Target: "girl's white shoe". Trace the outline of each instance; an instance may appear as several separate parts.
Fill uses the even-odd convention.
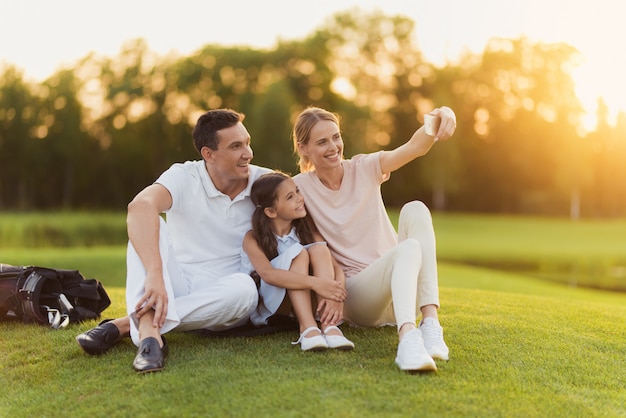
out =
[[[347,351],[348,350],[353,350],[355,346],[353,342],[352,342],[346,338],[338,327],[334,326],[329,326],[324,331],[324,337],[329,348],[333,348]],[[327,333],[332,330],[338,330],[342,335],[327,335]]]
[[[296,342],[292,342],[293,345],[300,344],[302,351],[321,351],[326,350],[329,346],[327,342],[320,329],[316,327],[309,327],[301,333],[299,338]],[[317,331],[321,334],[311,337],[307,337],[305,336],[314,331]]]

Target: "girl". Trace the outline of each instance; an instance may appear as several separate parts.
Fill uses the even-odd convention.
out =
[[[245,235],[242,247],[242,271],[259,278],[259,306],[250,319],[256,325],[264,325],[272,314],[288,309],[289,301],[300,326],[300,338],[292,344],[300,344],[303,351],[318,351],[330,348],[351,350],[355,345],[345,337],[337,326],[343,319],[343,301],[347,295],[345,291],[345,280],[341,268],[334,266],[332,257],[325,243],[308,218],[302,195],[291,177],[281,172],[271,172],[263,175],[256,180],[251,189],[251,199],[256,207],[252,217],[252,230]],[[318,328],[312,309],[311,290],[318,294],[317,312],[324,312],[320,319],[322,327]],[[313,276],[309,276],[309,269],[313,271]]]

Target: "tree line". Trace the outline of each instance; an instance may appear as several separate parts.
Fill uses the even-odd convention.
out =
[[[339,13],[302,40],[282,40],[272,50],[208,45],[188,56],[157,56],[142,39],[129,41],[115,57],[102,57],[93,53],[39,83],[28,82],[20,70],[10,65],[3,67],[0,82],[0,210],[106,209],[123,210],[132,197],[174,162],[199,158],[191,144],[191,130],[199,114],[211,108],[230,107],[246,114],[245,124],[252,136],[255,163],[295,174],[297,170],[290,138],[293,118],[309,104],[337,112],[341,116],[346,158],[358,153],[393,148],[408,140],[431,108],[446,105],[456,110],[458,129],[451,141],[435,144],[430,153],[396,172],[383,187],[384,199],[392,207],[414,199],[422,200],[434,210],[583,217],[626,217],[626,115],[620,114],[615,125],[608,124],[606,106],[600,102],[597,127],[592,133],[581,130],[583,109],[576,96],[570,72],[580,57],[577,50],[566,44],[533,43],[527,39],[492,39],[481,54],[468,53],[458,62],[438,68],[425,60],[415,42],[413,21],[405,17],[355,11]]]

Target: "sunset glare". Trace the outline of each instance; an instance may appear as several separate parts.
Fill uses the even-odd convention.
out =
[[[534,42],[570,44],[580,51],[582,59],[579,66],[572,71],[579,99],[587,111],[584,123],[587,128],[594,129],[597,101],[601,97],[609,107],[612,123],[619,111],[626,111],[626,57],[621,49],[621,40],[626,39],[626,25],[622,24],[626,11],[626,3],[619,0],[598,0],[594,2],[555,0],[478,0],[474,1],[456,0],[425,1],[421,0],[322,0],[312,3],[283,0],[234,0],[224,3],[183,0],[176,2],[137,0],[130,1],[112,0],[104,4],[72,0],[28,0],[14,1],[2,0],[0,8],[0,71],[6,65],[13,65],[24,71],[26,79],[41,81],[60,68],[68,67],[91,52],[114,57],[126,41],[141,38],[146,40],[150,49],[159,54],[190,54],[209,43],[270,48],[279,40],[301,39],[311,33],[333,15],[359,6],[364,12],[378,10],[388,15],[404,15],[415,21],[417,42],[426,59],[438,66],[457,60],[464,51],[480,54],[489,40],[496,37],[515,39],[523,36]]]

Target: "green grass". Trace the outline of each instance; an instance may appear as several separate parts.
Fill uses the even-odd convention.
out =
[[[303,353],[288,343],[297,337],[288,333],[250,338],[215,339],[180,333],[168,334],[171,353],[165,372],[146,376],[138,375],[130,368],[136,349],[128,339],[101,357],[91,357],[83,353],[74,342],[75,335],[93,326],[95,322],[76,325],[62,331],[53,331],[44,327],[14,323],[0,323],[2,380],[7,383],[0,394],[0,416],[66,416],[114,417],[121,416],[325,416],[358,417],[381,416],[457,416],[496,417],[561,416],[610,417],[626,415],[625,336],[626,298],[620,304],[556,297],[441,286],[441,297],[444,304],[441,315],[451,353],[451,361],[438,363],[439,372],[413,375],[398,372],[393,363],[397,337],[393,328],[367,329],[344,327],[345,333],[357,344],[354,352]],[[106,313],[114,317],[124,313],[122,288],[110,288],[113,305]],[[589,295],[594,291],[574,290]]]
[[[437,235],[438,253],[441,260],[484,266],[501,270],[522,272],[540,278],[570,285],[612,290],[626,291],[626,220],[594,220],[574,221],[559,219],[501,216],[467,215],[441,215],[433,217]]]
[[[433,216],[437,237],[438,257],[442,261],[481,266],[502,271],[515,271],[531,276],[568,285],[613,290],[626,291],[626,220],[590,220],[572,221],[565,219],[526,217],[447,214],[438,213]],[[124,256],[122,247],[126,244],[125,213],[62,213],[0,213],[0,252],[4,263],[42,263],[57,266],[82,264],[77,268],[86,269],[85,275],[102,273],[103,282],[123,283]],[[98,266],[101,250],[109,253],[107,264],[114,267]],[[393,210],[389,212],[393,222],[397,223],[398,211]],[[120,248],[103,250],[103,246]],[[73,252],[80,252],[79,256],[72,257]],[[118,260],[116,254],[122,254]]]
[[[56,331],[40,326],[9,322],[0,322],[0,417],[72,417],[194,417],[198,416],[383,417],[425,416],[430,417],[626,417],[626,293],[601,291],[565,285],[514,269],[506,273],[498,262],[495,269],[488,261],[500,258],[519,264],[542,257],[575,260],[586,256],[600,261],[607,254],[595,249],[601,240],[619,243],[620,223],[599,223],[593,227],[561,221],[501,218],[471,217],[448,215],[435,217],[440,253],[440,317],[451,353],[450,362],[439,362],[437,373],[404,374],[393,365],[398,338],[393,327],[374,329],[341,327],[357,346],[354,352],[303,353],[289,343],[298,337],[291,332],[250,338],[211,338],[182,333],[169,333],[170,355],[165,371],[150,375],[136,375],[131,366],[137,348],[127,339],[103,356],[91,358],[80,350],[73,337],[97,324],[92,321]],[[0,248],[0,261],[18,264],[37,264],[80,269],[86,276],[101,278],[113,302],[103,317],[124,316],[124,245],[109,247],[69,248]],[[621,259],[623,249],[606,246],[611,258]],[[587,244],[576,242],[582,235],[586,236]]]
[[[126,246],[112,246],[53,248],[18,248],[0,249],[1,261],[7,264],[20,265],[35,265],[65,269],[78,269],[87,278],[97,278],[107,287],[124,287],[126,279]]]
[[[39,212],[25,213],[3,212],[0,215],[0,248],[66,247],[90,246],[123,244],[127,240],[125,213],[97,212],[63,212],[45,213]]]

